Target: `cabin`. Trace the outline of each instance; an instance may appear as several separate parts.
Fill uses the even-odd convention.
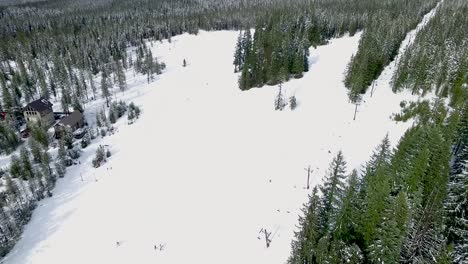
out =
[[[52,108],[53,104],[46,99],[42,98],[35,101],[29,103],[23,110],[23,114],[26,122],[31,123],[29,122],[39,123],[46,127],[49,127],[55,122],[54,115]]]
[[[76,130],[85,126],[85,122],[83,114],[79,111],[75,111],[61,120],[54,126],[55,133],[55,137],[58,139],[62,137],[63,133],[67,127],[71,129],[72,132]]]

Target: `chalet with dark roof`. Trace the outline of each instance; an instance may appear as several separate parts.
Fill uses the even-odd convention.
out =
[[[55,120],[52,108],[53,104],[46,99],[42,98],[29,103],[25,108],[24,106],[23,112],[26,122],[40,123],[44,126],[49,127],[53,124]]]
[[[85,122],[83,114],[79,111],[75,111],[69,115],[65,117],[59,122],[54,127],[56,138],[61,138],[63,133],[67,127],[71,129],[72,132],[78,129],[83,127],[85,124]]]

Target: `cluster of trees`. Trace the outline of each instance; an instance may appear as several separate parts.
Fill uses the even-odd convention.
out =
[[[169,1],[162,0],[154,1],[139,0],[135,1],[125,0],[109,1],[105,0],[93,1],[81,1],[60,0],[56,1],[37,1],[11,5],[0,6],[0,83],[4,109],[21,105],[21,99],[28,101],[33,98],[55,96],[59,93],[63,93],[62,105],[65,110],[80,102],[92,91],[92,97],[96,98],[96,89],[93,78],[100,73],[106,76],[115,75],[122,90],[122,70],[132,66],[135,59],[128,51],[128,47],[137,47],[136,70],[148,75],[149,81],[165,67],[152,58],[151,51],[145,47],[146,40],[157,40],[168,39],[172,36],[186,32],[197,33],[199,29],[229,29],[252,26],[258,16],[264,16],[274,7],[279,8],[288,6],[284,0],[234,1],[187,1],[183,0]],[[294,0],[299,4],[306,0]],[[107,98],[104,87],[103,96]]]
[[[131,124],[136,120],[134,119],[139,119],[139,117],[141,113],[141,109],[132,102],[131,102],[128,107],[128,112],[127,117],[128,115],[128,120],[129,124]]]
[[[78,145],[74,144],[74,136],[70,128],[65,129],[58,143],[52,144],[58,148],[57,155],[52,156],[49,150],[51,143],[50,139],[45,128],[37,124],[30,124],[30,137],[27,144],[20,147],[19,151],[12,154],[8,167],[4,169],[0,168],[0,178],[1,184],[6,187],[0,193],[0,257],[5,256],[15,244],[20,237],[23,230],[23,226],[28,222],[37,203],[44,198],[52,196],[52,191],[56,183],[57,178],[61,178],[65,176],[67,167],[77,164],[77,160],[81,154],[81,150]],[[91,128],[81,140],[81,148],[86,148],[96,136]]]
[[[92,164],[94,168],[97,168],[107,161],[107,157],[108,159],[111,155],[111,154],[110,150],[105,150],[105,148],[101,145],[97,148],[95,157],[92,161]]]
[[[415,104],[410,104],[401,115],[397,116],[399,120],[415,119],[417,123],[406,132],[395,149],[391,149],[387,136],[375,150],[362,172],[354,171],[346,176],[346,163],[341,151],[334,159],[322,186],[314,189],[303,209],[303,214],[299,220],[299,228],[292,243],[292,253],[288,263],[464,263],[468,261],[468,252],[466,248],[468,241],[468,205],[467,200],[468,178],[468,106],[465,98],[462,103],[458,103],[449,110],[442,99],[422,102],[420,108]]]
[[[21,108],[24,103],[40,97],[60,99],[63,111],[81,110],[85,102],[97,98],[99,91],[108,103],[114,83],[121,91],[126,89],[125,70],[135,65],[136,71],[148,75],[148,81],[154,80],[154,74],[160,74],[165,65],[153,58],[150,50],[145,47],[145,40],[151,36],[144,33],[145,28],[129,12],[126,17],[121,17],[121,8],[131,3],[123,0],[111,6],[106,0],[99,4],[87,3],[72,5],[66,0],[52,2],[48,1],[11,6],[0,7],[0,110],[13,111]],[[152,4],[139,1],[132,9],[136,6],[147,13],[148,4],[153,8],[161,7],[164,3]],[[131,46],[138,46],[135,57],[126,49]],[[95,80],[100,78],[100,89]],[[112,17],[121,22],[113,21]],[[98,6],[98,10],[92,9]],[[153,20],[147,20],[147,24]]]
[[[450,97],[452,105],[457,103],[464,98],[463,93],[467,93],[466,84],[468,80],[468,36],[465,29],[468,28],[468,5],[467,1],[459,0],[443,1],[435,15],[421,31],[417,35],[412,45],[408,47],[400,59],[398,67],[393,77],[393,87],[394,91],[398,91],[402,89],[410,89],[413,93],[422,94],[433,91],[438,95],[442,97]]]
[[[52,195],[52,190],[55,185],[56,178],[62,175],[62,168],[57,166],[57,164],[53,165],[53,160],[44,145],[31,138],[29,142],[29,147],[23,146],[19,152],[19,156],[15,154],[11,156],[11,162],[8,169],[0,173],[6,190],[0,194],[0,256],[4,256],[14,245],[21,235],[23,227],[29,220],[33,210],[36,206],[37,202],[44,198]]]
[[[96,97],[96,86],[92,80],[99,73],[105,77],[114,75],[121,89],[125,87],[121,72],[134,64],[137,71],[148,75],[148,81],[165,66],[153,60],[151,53],[145,46],[145,40],[162,40],[184,32],[197,33],[199,29],[217,30],[222,29],[256,28],[255,35],[236,52],[236,71],[242,69],[241,88],[245,89],[266,84],[274,84],[293,76],[299,77],[308,67],[306,56],[308,46],[321,44],[332,38],[348,32],[352,35],[358,30],[366,28],[360,48],[349,68],[347,86],[353,91],[363,91],[385,64],[392,59],[404,34],[416,24],[425,12],[434,6],[436,0],[425,1],[385,0],[380,1],[366,0],[309,0],[205,1],[165,1],[125,0],[109,1],[105,0],[72,2],[68,0],[27,2],[0,8],[0,62],[0,79],[5,109],[20,105],[22,97],[27,101],[32,98],[61,95],[63,109],[76,108],[92,93],[92,98]],[[108,99],[107,81],[101,81],[102,96]],[[137,61],[128,51],[128,47],[137,47]]]
[[[414,29],[424,15],[435,6],[437,0],[423,1],[406,1],[402,0],[390,1],[354,0],[350,1],[336,0],[329,1],[318,0],[314,1],[299,3],[286,9],[277,11],[266,17],[258,18],[253,39],[248,30],[239,36],[234,57],[235,71],[241,71],[239,86],[242,90],[266,84],[275,84],[287,79],[291,76],[301,77],[302,73],[308,70],[308,47],[326,43],[329,38],[341,36],[348,31],[352,36],[358,30],[364,29],[357,54],[352,59],[348,67],[345,82],[346,86],[350,89],[350,98],[354,101],[358,101],[367,88],[379,75],[383,69],[396,55],[400,44],[409,30]]]
[[[280,83],[279,88],[279,90],[274,102],[274,109],[278,111],[283,111],[289,104],[289,107],[292,111],[295,110],[298,104],[296,97],[293,95],[288,98],[287,98],[282,89],[282,85]]]
[[[106,136],[108,132],[113,133],[114,129],[112,125],[116,123],[118,119],[122,117],[126,112],[129,123],[133,123],[135,119],[138,119],[141,113],[141,109],[132,102],[127,105],[123,100],[118,102],[111,102],[108,110],[108,114],[106,114],[104,109],[102,109],[96,113],[96,121],[97,129],[100,130],[99,133],[102,137]]]
[[[241,90],[246,90],[253,87],[260,87],[265,84],[273,85],[288,80],[292,76],[297,78],[302,77],[302,73],[308,70],[308,66],[309,44],[307,31],[305,25],[305,16],[295,20],[292,15],[287,16],[283,15],[272,15],[265,24],[256,24],[253,39],[250,30],[241,31],[238,39],[234,56],[234,61],[235,71],[240,71],[239,86]]]
[[[137,73],[138,72],[146,75],[148,83],[154,80],[154,74],[158,75],[161,74],[163,69],[165,68],[165,64],[158,62],[157,58],[154,58],[150,48],[143,44],[138,47],[136,61],[134,67]],[[130,59],[130,67],[133,63]]]
[[[374,10],[375,15],[369,17],[368,24],[364,31],[359,44],[358,52],[354,55],[349,63],[345,79],[345,84],[349,91],[349,97],[353,102],[357,102],[361,99],[361,95],[365,93],[374,80],[380,75],[386,65],[388,65],[396,56],[401,43],[409,31],[415,28],[425,14],[435,7],[437,1],[432,0],[430,1],[395,1],[389,2],[383,1],[379,1],[380,9]]]
[[[5,122],[0,121],[0,154],[10,153],[11,151],[15,150],[20,143],[21,142],[17,134],[15,129],[7,123]]]

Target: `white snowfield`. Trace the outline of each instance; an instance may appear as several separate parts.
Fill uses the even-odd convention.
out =
[[[69,169],[65,178],[59,181],[53,197],[41,201],[18,244],[4,260],[7,264],[162,263],[284,263],[290,254],[290,244],[301,207],[311,190],[306,189],[307,172],[303,169],[310,165],[312,169],[311,186],[320,183],[334,155],[342,149],[350,169],[359,168],[387,133],[394,145],[411,123],[395,123],[389,117],[399,110],[399,101],[415,99],[407,92],[392,94],[389,83],[395,63],[387,68],[378,81],[372,99],[368,92],[358,109],[357,120],[353,121],[354,105],[349,103],[343,81],[346,65],[357,50],[360,34],[334,39],[327,45],[311,49],[310,70],[302,79],[291,80],[283,85],[286,95],[296,95],[299,104],[296,110],[274,111],[274,101],[278,87],[267,87],[241,92],[237,86],[238,75],[233,73],[233,53],[238,31],[201,32],[196,36],[186,34],[173,38],[171,42],[153,43],[154,54],[168,65],[167,71],[149,86],[139,78],[129,80],[131,89],[115,97],[137,103],[143,110],[141,118],[133,125],[128,126],[124,118],[117,123],[118,133],[95,142],[82,153],[81,164]],[[109,144],[113,154],[108,163],[98,169],[92,168],[91,161],[98,144]],[[272,233],[270,247],[266,248],[264,236],[258,233],[263,228]],[[88,107],[88,117],[94,119],[93,107]],[[184,57],[189,65],[182,67]]]

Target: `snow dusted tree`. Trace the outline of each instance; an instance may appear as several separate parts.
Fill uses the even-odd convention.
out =
[[[35,164],[39,164],[41,161],[41,157],[42,151],[41,146],[37,141],[32,138],[29,141],[29,145],[31,152],[32,158],[33,156],[33,161]]]
[[[322,194],[320,216],[320,226],[322,234],[326,234],[335,229],[336,227],[336,223],[339,210],[342,206],[343,197],[345,188],[345,182],[346,163],[344,159],[343,155],[340,150],[330,165],[329,171],[325,177],[323,185],[320,188]]]
[[[65,176],[66,170],[66,166],[59,161],[55,162],[55,171],[57,175],[59,178],[63,178]]]
[[[81,102],[81,99],[78,98],[78,96],[74,95],[72,101],[72,107],[74,111],[78,111],[82,113],[84,112],[84,110],[83,106]]]
[[[9,172],[12,178],[19,178],[23,176],[22,171],[21,162],[17,155],[15,154],[14,153],[11,157],[9,169]]]
[[[108,79],[108,74],[106,70],[105,69],[102,73],[101,80],[101,92],[103,97],[105,98],[107,107],[109,107],[110,103],[110,98],[111,94],[110,91],[110,87]]]
[[[447,212],[447,218],[448,240],[453,246],[453,250],[452,255],[454,263],[468,263],[468,160],[460,161],[461,165],[458,173],[455,174],[450,177],[448,192],[448,197],[445,203],[445,207]],[[468,149],[464,150],[468,152]]]
[[[11,95],[4,77],[3,74],[0,74],[0,86],[2,93],[1,92],[2,98],[3,108],[6,110],[8,110],[12,108],[15,104],[13,99]]]
[[[69,89],[64,86],[62,87],[61,96],[61,103],[63,111],[64,112],[68,113],[69,111],[69,109],[72,103],[72,97],[71,97]]]
[[[0,121],[0,154],[3,153],[9,153],[15,150],[16,148],[20,143],[21,142],[14,129],[14,128],[7,123],[2,121],[1,123]]]
[[[59,148],[57,158],[57,163],[63,165],[61,166],[65,167],[67,163],[67,152],[65,148],[65,142],[62,140],[60,140],[59,143]]]
[[[49,146],[49,139],[47,133],[46,128],[38,124],[33,123],[29,123],[31,124],[28,124],[30,131],[31,137],[36,141],[46,148]]]
[[[236,44],[236,46],[234,56],[234,63],[233,61],[234,67],[234,72],[240,72],[238,71],[242,70],[243,62],[243,34],[240,30]]]
[[[52,176],[53,173],[51,168],[50,166],[51,158],[49,153],[44,148],[44,150],[41,154],[41,162],[40,167],[42,171],[42,175],[47,179],[47,177]]]
[[[436,264],[444,248],[444,239],[442,235],[442,230],[439,219],[434,219],[435,215],[430,202],[429,204],[424,207],[417,208],[413,218],[409,224],[408,232],[403,245],[400,258],[400,263],[415,263],[419,264],[432,263]]]
[[[132,124],[135,118],[135,114],[133,109],[129,109],[127,116],[129,124]]]
[[[18,209],[21,210],[23,209],[23,203],[24,199],[19,187],[18,186],[15,181],[8,176],[6,176],[5,179],[5,185],[7,194],[10,198],[11,200],[15,201],[17,210]]]
[[[87,78],[88,76],[89,85],[93,94],[93,98],[94,100],[96,99],[97,89],[94,81],[94,77],[91,71],[88,71],[88,75]]]
[[[129,108],[129,115],[130,113],[131,112],[134,118],[138,119],[141,113],[141,109],[132,102],[129,105],[128,110]]]
[[[297,101],[295,96],[294,95],[290,97],[289,100],[290,109],[293,110],[295,110],[297,106]]]
[[[123,65],[122,64],[122,60],[121,62],[120,60],[116,62],[116,67],[115,71],[116,73],[117,81],[119,88],[121,91],[125,91],[127,87],[126,78]]]
[[[96,118],[95,116],[96,122],[96,124],[98,128],[102,127],[103,126],[101,118],[100,112],[97,111],[96,114]]]
[[[279,90],[278,94],[275,99],[275,110],[277,110],[281,111],[285,108],[286,104],[287,104],[282,91],[282,84],[279,85]]]
[[[26,180],[26,179],[30,179],[34,177],[34,173],[31,162],[30,158],[30,154],[29,150],[25,147],[21,147],[20,152],[20,156],[22,171],[22,178]]]

